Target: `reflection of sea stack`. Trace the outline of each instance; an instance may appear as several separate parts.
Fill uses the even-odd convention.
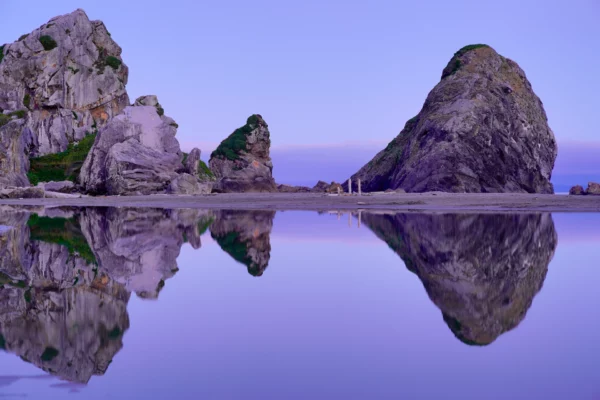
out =
[[[210,227],[211,235],[217,242],[221,248],[237,261],[247,266],[249,274],[256,276],[261,276],[268,265],[271,247],[270,242],[270,234],[272,227],[275,211],[246,211],[238,210],[236,211],[221,211],[215,212],[215,220]]]
[[[394,251],[401,257],[408,269],[415,273],[422,282],[430,298],[442,312],[444,320],[459,340],[468,344],[485,345],[492,342],[503,333],[516,327],[523,319],[535,296],[541,288],[557,243],[557,236],[551,216],[547,214],[492,215],[488,214],[473,215],[459,214],[407,214],[387,215],[363,214],[363,222]]]

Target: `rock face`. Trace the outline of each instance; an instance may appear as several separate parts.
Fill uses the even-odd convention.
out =
[[[27,35],[23,35],[18,41],[0,47],[0,111],[27,110],[25,127],[32,132],[34,141],[30,149],[31,156],[36,156],[65,151],[69,142],[79,141],[87,134],[104,125],[114,116],[120,113],[129,102],[125,87],[128,76],[128,68],[121,60],[121,49],[112,39],[102,21],[90,21],[83,10],[77,10],[70,14],[56,17]]]
[[[81,185],[86,192],[96,194],[121,195],[163,193],[167,191],[171,181],[177,178],[183,167],[182,162],[183,156],[176,138],[177,124],[170,118],[165,115],[155,96],[146,96],[137,100],[135,106],[126,107],[121,114],[111,120],[104,128],[100,129],[93,145],[81,169],[79,180]]]
[[[220,192],[274,192],[278,190],[272,175],[273,165],[270,156],[270,135],[267,124],[260,115],[255,114],[249,117],[246,124],[232,133],[228,138],[224,140],[212,154],[209,163],[210,169],[217,178],[213,191]]]
[[[25,154],[26,150],[33,139],[30,131],[25,125],[26,123],[24,119],[8,121],[4,126],[0,125],[0,188],[4,188],[8,186],[29,186],[29,181],[26,175],[29,165],[29,161]]]
[[[557,244],[557,234],[550,214],[493,215],[489,214],[470,215],[464,214],[410,214],[382,215],[362,213],[362,221],[395,252],[401,257],[408,269],[416,274],[422,282],[430,298],[442,312],[443,319],[458,339],[469,345],[487,345],[503,333],[514,328],[522,321],[534,298],[541,288]]]
[[[554,193],[550,179],[557,152],[556,142],[540,100],[535,94],[522,69],[513,61],[503,57],[487,45],[471,45],[458,51],[443,72],[441,81],[429,94],[419,114],[407,122],[402,132],[367,164],[351,177],[354,183],[360,177],[364,191],[380,191],[401,188],[409,192],[443,191],[448,192],[509,192]]]
[[[262,276],[269,263],[271,247],[270,242],[270,235],[272,228],[275,211],[249,211],[234,210],[230,211],[215,211],[215,220],[210,226],[211,237],[216,240],[220,247],[234,259],[247,267],[248,273],[254,276]]]
[[[339,192],[343,193],[344,191],[342,185],[339,184],[335,182],[331,182],[330,185],[323,181],[319,181],[311,190],[311,192],[318,193],[322,193],[337,194],[339,189]]]
[[[59,181],[57,182],[53,181],[48,182],[43,182],[38,185],[42,187],[46,191],[56,192],[63,193],[72,193],[76,191],[75,184],[70,181]]]
[[[210,193],[212,188],[212,184],[200,181],[196,176],[191,175],[187,173],[184,173],[179,175],[174,179],[171,182],[168,189],[168,193],[173,194],[187,195],[208,194]]]
[[[579,185],[575,185],[577,186],[573,186],[569,191],[569,194],[572,195],[585,195],[586,193],[583,187]]]
[[[590,182],[589,182],[586,190],[586,194],[591,195],[600,195],[600,183]]]

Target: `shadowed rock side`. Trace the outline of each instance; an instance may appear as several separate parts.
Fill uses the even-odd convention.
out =
[[[218,192],[277,192],[277,187],[272,176],[273,165],[270,156],[270,134],[267,124],[260,115],[256,114],[249,117],[246,124],[236,130],[222,142],[211,155],[209,162],[210,169],[217,179],[212,190]]]
[[[48,372],[70,381],[85,383],[94,375],[101,375],[106,371],[115,354],[122,348],[122,338],[129,325],[127,306],[131,291],[143,298],[156,298],[168,279],[178,271],[176,259],[185,240],[195,248],[201,247],[200,236],[213,216],[197,210],[111,209],[38,209],[39,215],[4,207],[0,211],[0,225],[11,227],[0,231],[0,348],[14,354]]]
[[[443,72],[441,80],[429,94],[419,114],[407,122],[398,136],[352,177],[354,190],[357,179],[361,179],[363,191],[380,191],[400,188],[410,192],[442,191],[447,192],[509,192],[554,193],[550,179],[557,152],[556,142],[541,101],[535,94],[523,71],[515,62],[500,55],[487,45],[467,46],[456,53]]]
[[[121,48],[112,39],[104,24],[100,21],[91,21],[82,9],[71,13],[53,18],[32,32],[24,35],[12,44],[0,45],[0,114],[17,111],[23,111],[16,117],[25,119],[23,131],[32,132],[31,155],[36,156],[65,151],[70,142],[79,141],[87,134],[102,126],[111,118],[119,113],[130,103],[125,87],[128,77],[128,69],[121,59]]]
[[[516,327],[524,318],[535,296],[541,288],[557,244],[557,234],[550,214],[489,215],[445,214],[403,214],[391,215],[363,214],[362,221],[396,253],[401,257],[408,269],[416,274],[422,282],[430,298],[442,312],[443,318],[458,339],[469,345],[486,345],[492,343],[499,335]]]
[[[234,259],[247,267],[249,273],[254,276],[262,276],[269,263],[271,247],[270,242],[270,235],[272,228],[275,211],[249,211],[234,210],[230,211],[215,211],[215,220],[210,226],[211,237],[216,240],[220,247]]]

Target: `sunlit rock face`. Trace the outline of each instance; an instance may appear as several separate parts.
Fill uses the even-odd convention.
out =
[[[269,264],[271,247],[270,238],[275,211],[250,211],[232,210],[230,211],[215,211],[215,220],[210,227],[211,237],[215,239],[221,248],[233,258],[247,267],[249,273],[254,276],[261,276]]]
[[[130,103],[125,87],[128,77],[128,69],[121,59],[121,50],[101,21],[91,21],[83,10],[77,10],[71,13],[53,18],[30,33],[23,36],[13,43],[0,46],[0,108],[5,111],[26,110],[26,129],[32,133],[34,138],[31,148],[31,155],[41,155],[65,151],[69,142],[81,140],[86,134],[91,133],[122,111]]]
[[[541,289],[558,241],[551,215],[547,214],[475,214],[402,214],[390,215],[362,214],[362,220],[371,230],[402,258],[407,268],[416,274],[422,282],[430,298],[442,312],[444,320],[459,340],[472,345],[485,345],[491,343],[503,333],[515,328],[524,318],[535,296]]]

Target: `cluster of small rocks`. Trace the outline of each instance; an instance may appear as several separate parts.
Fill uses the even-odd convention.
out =
[[[593,182],[589,182],[588,185],[587,189],[583,190],[585,189],[580,185],[577,185],[572,187],[569,192],[570,195],[600,195],[600,183]]]

